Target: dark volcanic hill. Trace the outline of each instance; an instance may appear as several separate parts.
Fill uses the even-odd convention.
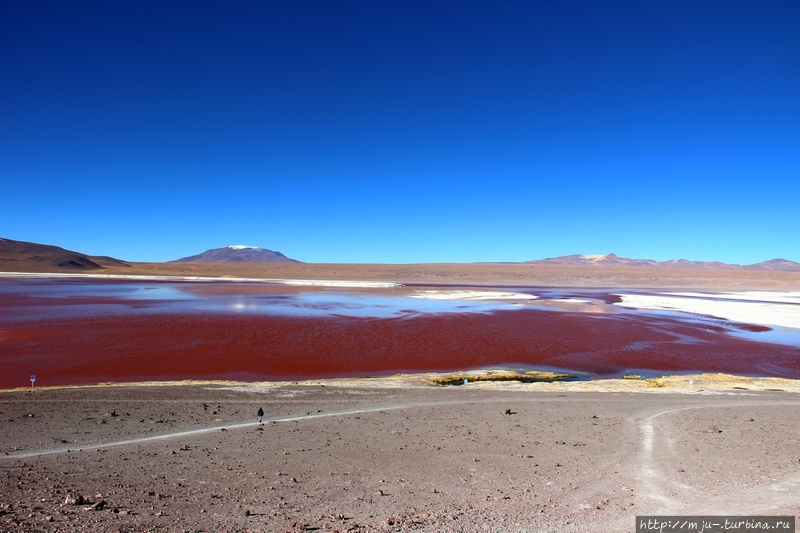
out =
[[[581,255],[575,254],[524,262],[528,264],[574,265],[620,266],[635,267],[689,268],[698,269],[737,269],[783,271],[800,271],[800,263],[782,259],[774,259],[750,265],[729,264],[721,262],[690,261],[682,259],[663,261],[658,261],[647,259],[634,259],[621,257],[612,253],[603,255]]]
[[[287,257],[279,252],[251,246],[235,245],[230,245],[222,248],[210,249],[200,254],[179,259],[170,262],[174,263],[179,262],[190,262],[213,263],[227,262],[234,263],[298,263],[301,262]]]
[[[114,258],[103,256],[91,256],[54,246],[0,238],[0,271],[13,272],[45,272],[102,270],[110,266],[131,266],[127,263]]]

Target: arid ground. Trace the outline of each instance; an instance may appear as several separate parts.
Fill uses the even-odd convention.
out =
[[[109,263],[105,273],[129,275],[203,276],[314,279],[342,279],[394,281],[404,283],[429,283],[554,286],[567,287],[622,287],[736,289],[759,290],[800,290],[800,272],[701,269],[683,268],[641,268],[583,265],[548,265],[516,263],[400,264],[347,264],[283,263],[241,264],[131,263],[128,268]]]
[[[708,375],[657,380],[614,380],[577,383],[486,383],[444,387],[425,384],[422,376],[277,384],[199,384],[70,388],[7,392],[0,395],[2,495],[0,527],[3,531],[553,531],[633,531],[636,514],[800,515],[800,467],[797,441],[800,407],[797,383],[790,380],[748,380]],[[263,425],[257,422],[257,409],[264,409]]]

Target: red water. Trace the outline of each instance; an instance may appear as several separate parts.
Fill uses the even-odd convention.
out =
[[[12,321],[0,322],[0,388],[26,386],[31,374],[37,375],[37,385],[63,385],[118,381],[204,379],[288,380],[336,376],[383,375],[399,372],[466,369],[500,365],[548,366],[609,376],[640,368],[663,372],[707,371],[800,378],[800,360],[797,347],[740,340],[717,331],[666,318],[629,314],[594,315],[535,310],[505,310],[489,314],[469,313],[424,314],[409,318],[376,318],[279,316],[263,314],[186,313],[175,312],[142,314],[132,313],[58,318],[40,322]],[[13,312],[14,298],[4,298],[2,312]]]

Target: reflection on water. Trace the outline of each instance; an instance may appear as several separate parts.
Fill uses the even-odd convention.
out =
[[[301,316],[340,316],[386,318],[406,317],[428,313],[449,313],[460,312],[487,313],[498,310],[518,308],[518,303],[500,300],[419,299],[411,297],[413,290],[405,288],[346,289],[322,287],[297,287],[268,283],[150,282],[102,282],[78,280],[15,280],[0,282],[0,295],[15,295],[30,298],[56,300],[37,312],[55,315],[97,315],[102,307],[103,312],[119,314],[134,310],[138,313],[169,312],[260,313]]]
[[[303,316],[321,316],[332,315],[371,318],[401,318],[427,313],[445,313],[462,312],[485,313],[503,309],[515,308],[511,304],[503,302],[466,302],[454,300],[426,300],[412,299],[401,291],[396,295],[358,293],[333,289],[322,291],[306,291],[278,296],[218,296],[193,302],[191,308],[217,312],[225,311],[234,312],[264,313]]]
[[[625,311],[610,305],[599,299],[583,298],[558,298],[556,299],[542,299],[532,303],[531,307],[544,310],[555,310],[565,312],[581,313],[612,314]]]
[[[749,340],[800,346],[800,328],[772,327],[770,331],[758,332],[742,330],[727,320],[666,308],[634,309],[612,304],[608,292],[585,290],[579,293],[566,290],[504,287],[500,292],[497,288],[415,287],[338,288],[243,282],[102,281],[79,279],[0,279],[0,297],[6,300],[5,310],[13,308],[14,312],[4,312],[2,318],[5,324],[32,320],[87,316],[165,313],[265,314],[308,317],[337,316],[368,318],[409,318],[426,314],[449,313],[490,313],[500,310],[522,309],[600,315],[626,313],[667,316]],[[638,299],[666,298],[662,295],[637,294]],[[702,303],[720,305],[704,293]],[[17,305],[9,303],[15,296],[25,299]],[[728,307],[742,303],[721,302]],[[796,306],[769,304],[788,309]],[[684,296],[674,301],[693,300]],[[625,300],[633,297],[629,294],[623,294]]]

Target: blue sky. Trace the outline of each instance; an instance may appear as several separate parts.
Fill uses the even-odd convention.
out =
[[[0,236],[137,261],[164,261],[231,244],[259,245],[307,262],[408,262],[519,261],[576,253],[607,253],[662,260],[676,258],[752,263],[780,256],[800,262],[800,5],[797,1],[709,2],[683,1],[453,2],[361,1],[107,2],[30,0],[0,3]]]

